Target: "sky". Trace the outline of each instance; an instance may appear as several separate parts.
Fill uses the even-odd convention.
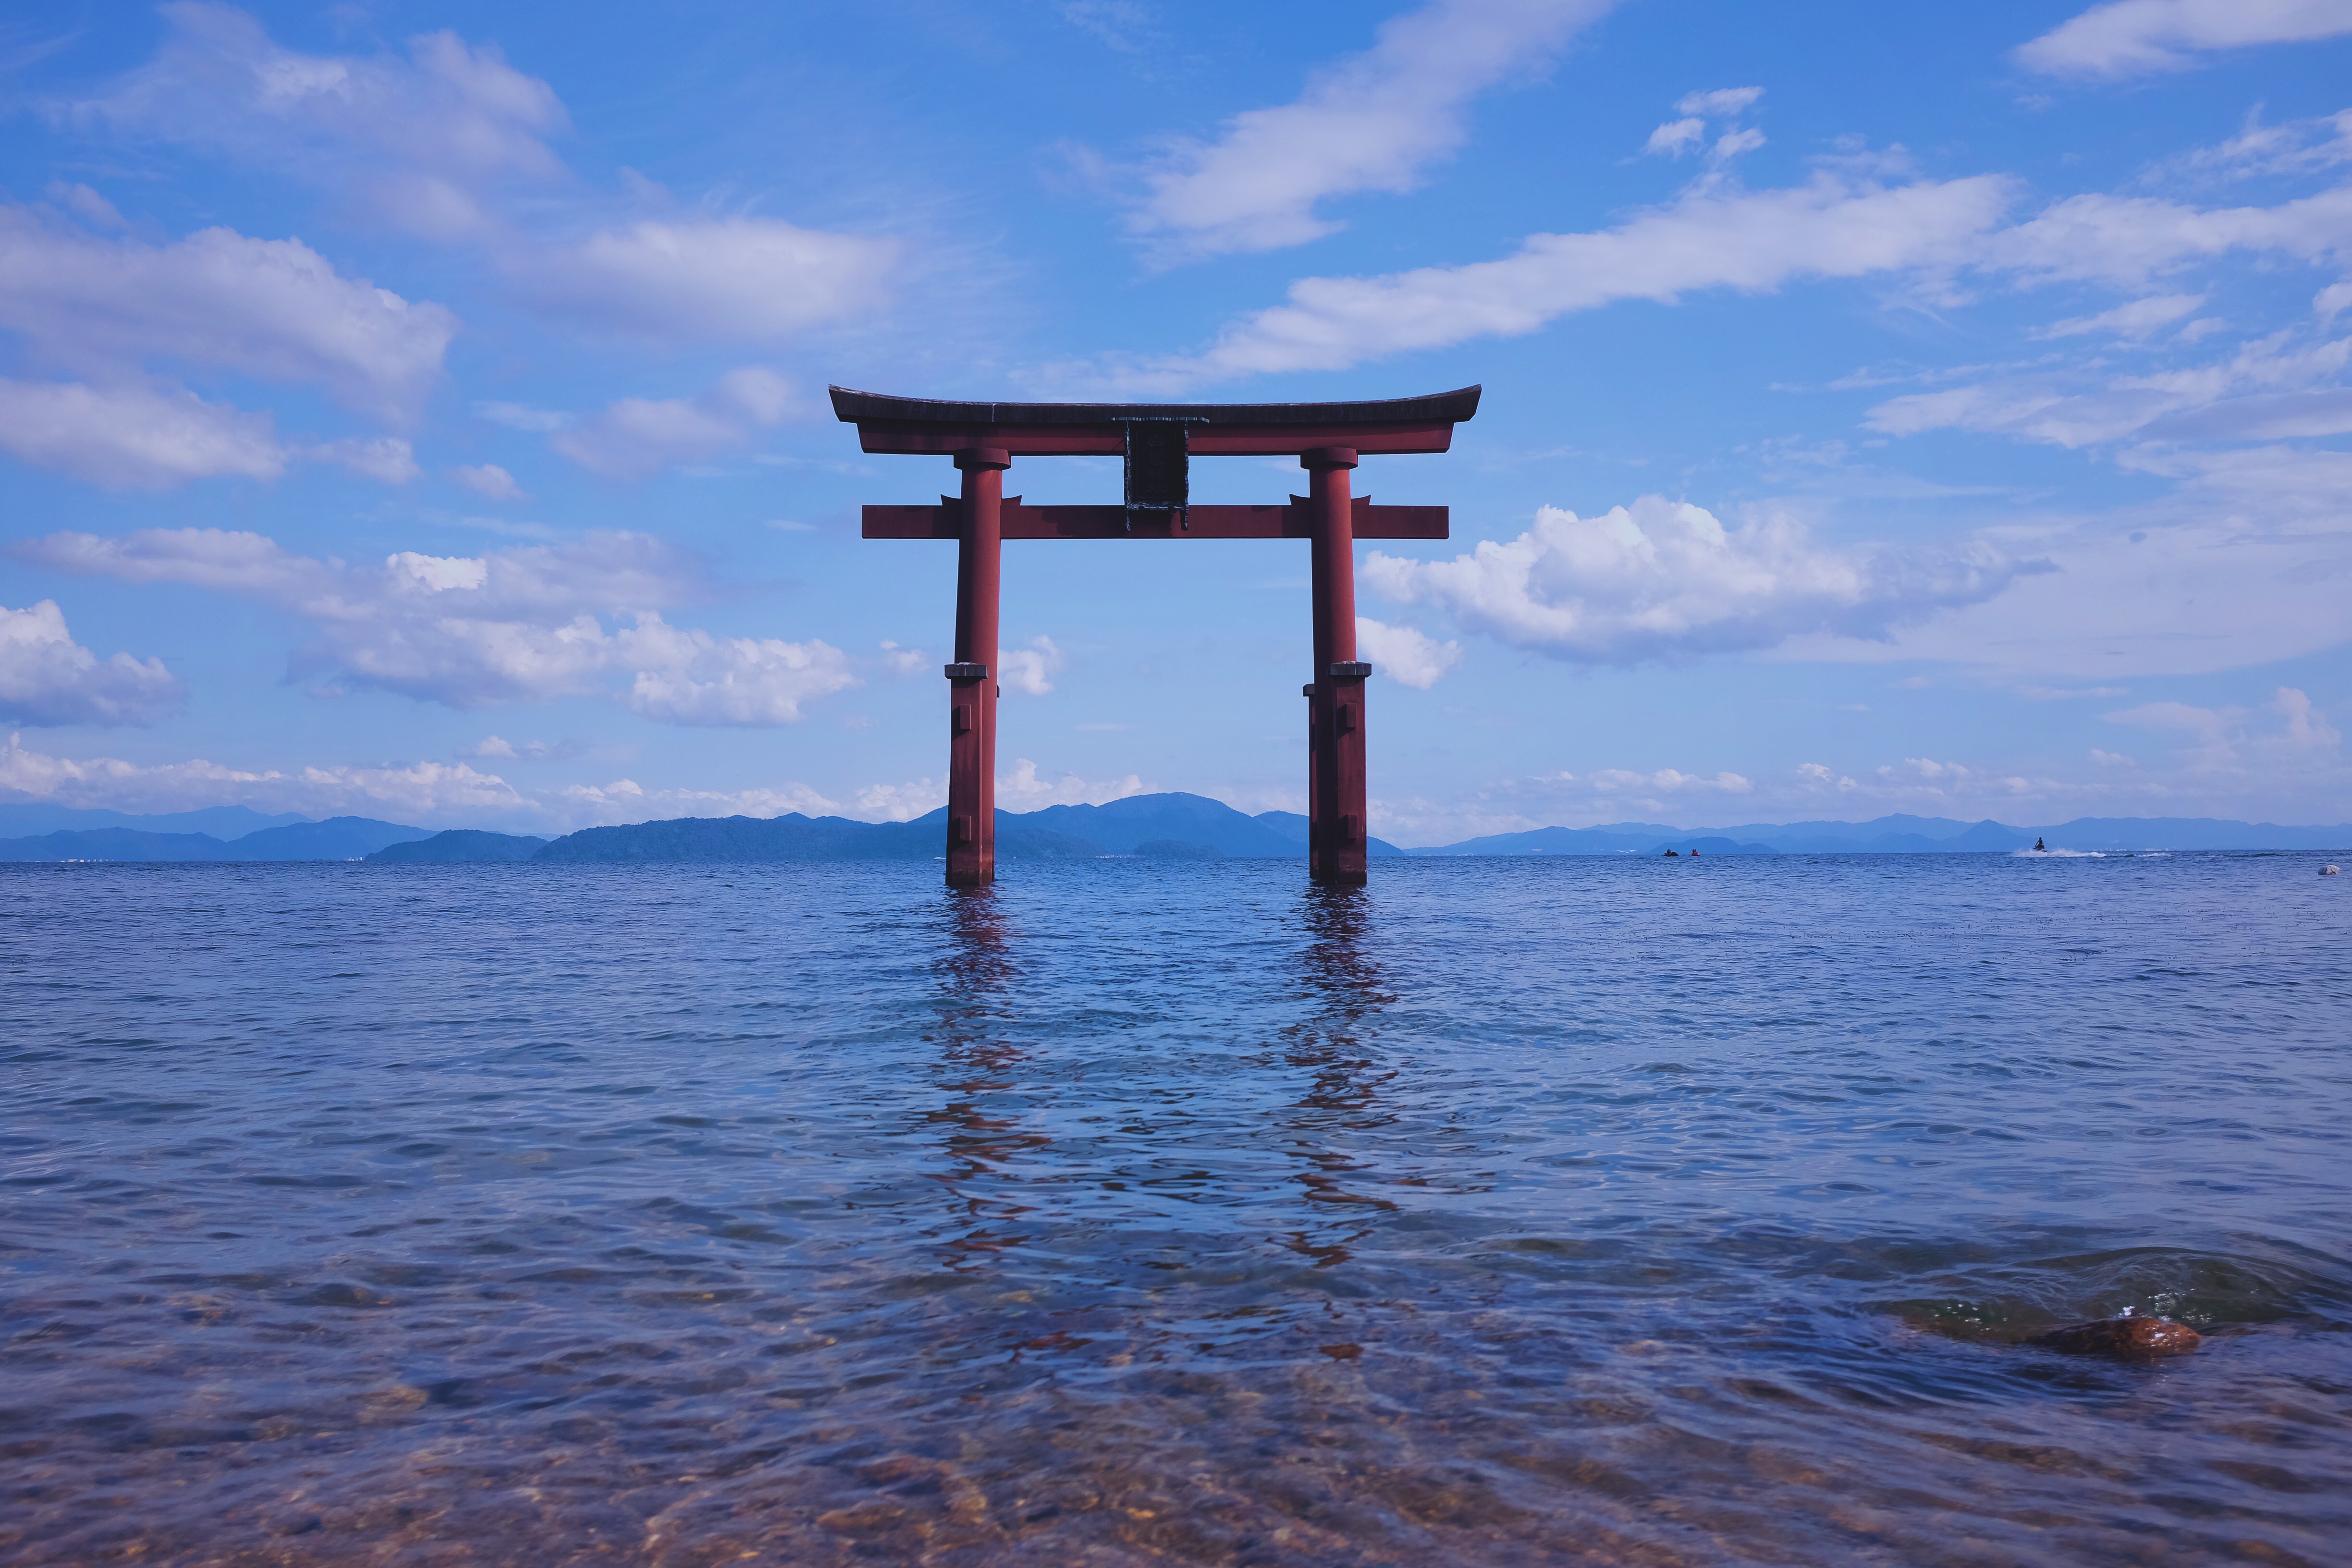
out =
[[[2352,0],[1758,5],[1724,0],[1436,0],[1422,5],[912,0],[880,5],[10,3],[0,15],[0,798],[157,813],[220,805],[543,833],[657,817],[801,812],[901,820],[943,803],[954,546],[857,537],[860,504],[926,502],[958,483],[945,459],[862,455],[824,388],[987,400],[1323,401],[1486,388],[1449,453],[1365,458],[1357,494],[1453,509],[1451,540],[1357,547],[1374,832],[1410,846],[1551,824],[2199,815],[2310,824],[2352,818]],[[1186,789],[1253,811],[1304,808],[1310,616],[1303,542],[1049,542],[1005,546],[999,805],[1014,809]],[[1115,462],[1024,458],[1005,488],[1038,504],[1116,501]],[[1292,459],[1199,459],[1195,500],[1274,502],[1306,487]]]

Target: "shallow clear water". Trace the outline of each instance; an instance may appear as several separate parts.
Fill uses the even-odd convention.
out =
[[[992,894],[943,892],[934,867],[9,867],[0,876],[0,1561],[47,1563],[2343,1563],[2352,1552],[2352,879],[2318,879],[2316,857],[2042,860],[1996,857],[1384,862],[1365,892],[1316,893],[1295,863],[1016,865]],[[2142,1366],[2065,1358],[2011,1341],[2123,1308],[2170,1313],[2207,1331],[2197,1354]]]

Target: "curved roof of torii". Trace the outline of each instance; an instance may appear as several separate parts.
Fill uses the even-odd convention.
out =
[[[862,450],[873,452],[945,454],[978,446],[1037,456],[1123,453],[1129,431],[1139,425],[1180,423],[1193,456],[1301,453],[1320,447],[1350,447],[1365,453],[1440,452],[1448,448],[1454,425],[1475,414],[1483,388],[1475,386],[1410,398],[1348,402],[1274,404],[1150,404],[967,402],[898,397],[834,386],[829,390],[837,417],[858,426]]]
[[[892,423],[952,424],[960,426],[1045,425],[1061,426],[1115,424],[1145,420],[1172,420],[1207,425],[1349,426],[1396,423],[1458,423],[1475,416],[1483,389],[1479,385],[1414,397],[1347,402],[1273,404],[1151,404],[971,402],[899,397],[835,386],[829,389],[837,417],[844,422],[885,421]]]

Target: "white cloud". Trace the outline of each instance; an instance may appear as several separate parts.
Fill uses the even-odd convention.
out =
[[[804,703],[858,684],[845,653],[820,641],[792,643],[779,639],[730,638],[671,627],[649,612],[614,638],[619,662],[636,668],[627,706],[641,715],[664,722],[699,726],[772,726],[798,721]]]
[[[1150,13],[1136,0],[1061,0],[1056,7],[1064,19],[1118,52],[1131,54],[1142,48],[1142,37],[1150,31]]]
[[[562,412],[535,409],[523,405],[495,400],[475,402],[471,411],[478,416],[509,428],[538,434],[551,434],[564,428],[572,422],[572,416]]]
[[[751,444],[759,429],[772,426],[802,411],[802,403],[789,382],[764,367],[745,367],[723,374],[709,392],[695,399],[620,399],[592,418],[559,430],[550,443],[562,454],[603,477],[623,479],[639,479],[675,463],[694,461]]]
[[[2341,735],[2315,709],[2307,694],[2299,689],[2280,686],[2263,710],[2279,721],[2276,728],[2255,733],[2249,725],[2255,715],[2240,707],[2205,708],[2171,700],[2151,703],[2104,715],[2108,721],[2177,734],[2184,738],[2180,754],[2189,769],[2208,772],[2243,772],[2250,768],[2275,770],[2333,752],[2341,745]]]
[[[13,734],[0,754],[0,788],[66,805],[136,812],[168,812],[226,805],[247,805],[267,812],[297,812],[314,816],[355,814],[430,825],[479,826],[484,818],[539,815],[535,806],[497,776],[465,766],[420,762],[402,766],[238,769],[202,760],[149,765],[111,758],[68,759],[29,750]]]
[[[242,373],[268,381],[318,385],[362,414],[394,424],[412,418],[438,374],[457,319],[439,304],[412,302],[361,279],[350,279],[299,239],[260,240],[217,226],[162,246],[131,238],[103,238],[44,218],[33,209],[0,205],[0,325],[24,334],[37,356],[82,372],[116,378],[153,361]]]
[[[878,644],[885,667],[892,676],[906,677],[919,675],[936,660],[920,647],[905,647],[894,640],[885,639]]]
[[[289,461],[268,414],[247,414],[207,402],[184,390],[157,391],[135,384],[98,388],[79,383],[30,383],[0,379],[0,446],[26,463],[59,470],[110,489],[167,488],[194,479],[228,475],[274,481]]]
[[[1446,346],[1478,337],[1526,335],[1565,314],[1634,299],[1671,302],[1685,292],[1723,287],[1763,293],[1804,277],[1846,278],[1952,264],[1979,247],[2012,200],[2014,184],[2003,175],[1888,185],[1853,159],[1826,163],[1802,186],[1755,193],[1705,180],[1671,203],[1599,233],[1535,235],[1506,259],[1365,278],[1308,278],[1292,284],[1287,303],[1242,317],[1199,354],[1115,363],[1107,378],[1116,388],[1165,392],[1248,374],[1346,368],[1398,353]]]
[[[1012,811],[1031,811],[1055,805],[1102,804],[1147,792],[1147,785],[1133,773],[1118,780],[1090,782],[1066,772],[1055,781],[1041,778],[1036,763],[1021,757],[1011,774],[1000,774],[995,784],[999,807]]]
[[[1412,626],[1388,624],[1360,616],[1356,622],[1359,647],[1364,658],[1390,679],[1417,689],[1427,690],[1461,661],[1464,653],[1457,642],[1440,643]]]
[[[896,239],[811,230],[772,218],[737,217],[721,219],[648,220],[599,233],[571,246],[516,247],[501,261],[533,305],[565,311],[601,330],[728,343],[789,340],[814,328],[876,312],[886,305],[901,247]]]
[[[268,602],[310,623],[311,636],[291,659],[295,675],[368,685],[460,709],[603,694],[656,721],[695,725],[771,725],[796,721],[804,703],[858,683],[845,655],[822,641],[731,638],[668,625],[657,608],[698,595],[700,574],[674,549],[644,534],[594,534],[575,543],[509,549],[478,557],[439,557],[402,551],[370,567],[300,556],[256,533],[192,530],[145,530],[119,540],[62,532],[11,547],[17,558],[58,569],[142,583],[176,582]],[[631,623],[608,632],[599,616],[624,615]]]
[[[508,66],[495,46],[471,47],[448,31],[414,37],[406,56],[311,56],[278,47],[252,16],[224,4],[172,4],[158,7],[171,32],[152,60],[118,79],[103,95],[73,107],[77,119],[227,153],[247,162],[285,168],[352,195],[357,210],[430,237],[447,239],[477,231],[487,223],[479,204],[486,187],[512,175],[541,183],[560,178],[564,170],[545,139],[566,129],[564,110],[551,87]]]
[[[1743,113],[1762,99],[1765,89],[1756,86],[1696,91],[1686,95],[1675,105],[1676,112],[1683,115],[1713,118],[1734,118]]]
[[[575,827],[686,817],[722,817],[739,816],[767,819],[796,812],[813,816],[837,814],[839,805],[815,790],[799,782],[740,791],[648,789],[625,777],[604,785],[576,785],[561,788],[550,807]]]
[[[415,36],[404,55],[327,56],[282,48],[250,15],[220,4],[171,4],[161,8],[172,33],[153,59],[71,112],[125,131],[215,149],[250,163],[290,170],[349,199],[353,215],[441,242],[480,245],[530,305],[577,316],[601,331],[720,342],[771,341],[880,308],[900,251],[897,240],[814,231],[762,216],[664,216],[613,223],[611,200],[585,195],[549,143],[568,127],[563,107],[547,82],[513,69],[493,46],[473,46],[447,31]],[[626,205],[672,205],[649,181],[632,180]]]
[[[470,489],[493,500],[514,500],[529,499],[509,471],[496,464],[460,466],[452,471],[452,477]]]
[[[2274,124],[2263,124],[2258,105],[2238,135],[2214,146],[2195,150],[2159,166],[2167,171],[2242,179],[2258,175],[2286,176],[2307,174],[2352,162],[2352,110]]]
[[[337,463],[360,475],[391,484],[404,484],[421,474],[408,440],[394,437],[346,438],[310,444],[300,448],[299,456],[313,460]]]
[[[2027,285],[2061,280],[2097,281],[2129,289],[2144,288],[2150,279],[2188,263],[2236,252],[2275,253],[2315,263],[2344,254],[2352,230],[2352,184],[2269,206],[2200,208],[2174,200],[2091,193],[2061,199],[2031,219],[1983,239],[1969,255],[1953,258],[1986,270],[2012,273]]]
[[[33,726],[151,724],[176,710],[184,700],[184,684],[156,658],[142,661],[120,651],[104,660],[72,639],[59,605],[45,599],[22,611],[0,607],[0,719]]]
[[[2083,335],[2111,335],[2131,339],[2140,339],[2190,314],[2205,301],[2204,294],[2156,296],[2137,300],[2094,315],[2063,320],[2028,336],[2044,340]]]
[[[1379,26],[1374,47],[1318,70],[1295,102],[1235,115],[1214,142],[1178,142],[1143,179],[1148,193],[1129,221],[1130,231],[1150,241],[1160,260],[1277,248],[1310,241],[1340,226],[1315,211],[1327,199],[1365,192],[1403,193],[1417,186],[1427,165],[1456,151],[1468,134],[1462,111],[1473,96],[1507,79],[1539,70],[1576,32],[1610,11],[1617,0],[1435,0]]]
[[[1698,118],[1685,118],[1681,120],[1663,123],[1656,127],[1645,142],[1643,151],[1644,154],[1677,157],[1698,147],[1705,140],[1706,121]]]
[[[1531,529],[1508,543],[1486,542],[1449,562],[1418,563],[1373,552],[1364,565],[1364,581],[1392,601],[1442,606],[1466,628],[1573,662],[1626,664],[1646,659],[1769,647],[1799,635],[1832,631],[1849,637],[1874,638],[1947,607],[1990,599],[2024,568],[1981,549],[1946,553],[1871,547],[1840,551],[1816,545],[1794,519],[1766,511],[1730,530],[1702,508],[1650,495],[1594,519],[1545,506]]]
[[[1027,648],[999,652],[999,683],[1030,696],[1044,696],[1054,690],[1049,677],[1064,668],[1067,659],[1050,637],[1042,634],[1032,638]]]
[[[2200,62],[2193,51],[2214,51],[2258,45],[2315,40],[2352,33],[2352,0],[2115,0],[2083,13],[2016,49],[2020,64],[2044,74],[2116,78],[2189,68]]]
[[[2341,374],[2352,360],[2352,338],[2294,346],[2294,332],[2284,331],[2240,345],[2226,360],[2147,375],[2106,377],[2104,385],[2084,389],[2058,374],[2015,378],[1892,399],[1868,411],[1868,426],[1890,435],[1910,435],[1938,428],[1962,428],[2074,447],[2119,440],[2138,433],[2168,439],[2227,437],[2258,439],[2352,430],[2352,401],[2338,388],[2281,393]]]
[[[927,777],[904,784],[866,785],[856,792],[854,804],[861,816],[868,820],[908,821],[947,804],[948,793],[946,782]]]

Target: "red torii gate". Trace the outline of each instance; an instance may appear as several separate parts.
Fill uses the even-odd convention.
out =
[[[945,667],[950,685],[950,761],[946,881],[951,886],[981,886],[994,880],[994,785],[1001,542],[1007,539],[1307,539],[1312,541],[1313,679],[1302,689],[1309,702],[1309,871],[1318,881],[1360,886],[1368,879],[1363,685],[1371,667],[1356,659],[1353,542],[1357,538],[1443,540],[1449,536],[1447,507],[1377,506],[1350,495],[1349,473],[1362,454],[1445,452],[1455,424],[1475,415],[1481,387],[1402,400],[1276,405],[1005,404],[902,398],[831,387],[836,417],[857,426],[864,452],[951,456],[962,476],[961,493],[932,506],[864,506],[864,538],[953,539],[960,542],[954,661]],[[1003,476],[1014,456],[1121,456],[1126,468],[1123,506],[1033,506],[1003,495]],[[1297,455],[1310,476],[1309,495],[1281,505],[1195,506],[1189,503],[1189,457]]]

